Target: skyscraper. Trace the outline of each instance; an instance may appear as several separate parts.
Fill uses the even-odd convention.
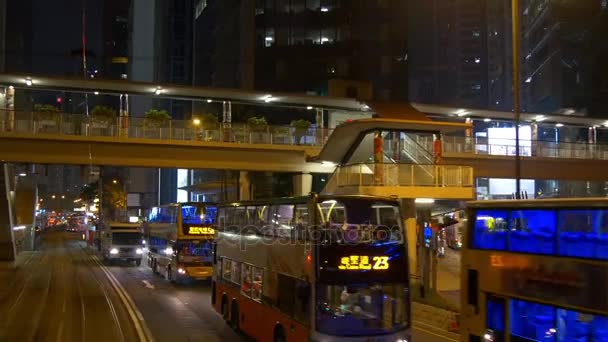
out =
[[[434,0],[411,2],[410,49],[410,101],[458,106],[508,110],[512,110],[512,67],[511,10],[510,1]],[[608,103],[605,99],[608,70],[602,61],[607,57],[608,44],[605,39],[608,22],[605,0],[560,1],[554,0],[524,0],[521,4],[521,53],[521,85],[522,111],[601,114],[608,112]]]
[[[593,103],[592,96],[601,90],[601,85],[594,84],[594,79],[600,70],[607,71],[597,57],[605,56],[608,43],[605,38],[599,38],[605,30],[608,17],[605,4],[602,0],[562,1],[544,1],[524,0],[522,8],[522,106],[529,111],[553,112],[558,110],[564,113],[581,112],[593,115],[593,112],[608,112],[608,108]],[[602,78],[608,77],[607,73]]]
[[[4,72],[5,64],[6,46],[5,42],[6,36],[6,0],[0,0],[0,72]]]
[[[367,1],[310,0],[225,1],[203,0],[198,2],[197,41],[198,64],[195,71],[197,84],[216,85],[249,88],[252,84],[255,89],[272,91],[305,92],[323,95],[342,93],[351,97],[369,97],[362,83],[366,83],[373,88],[373,97],[382,100],[407,99],[407,15],[406,2],[398,0]]]

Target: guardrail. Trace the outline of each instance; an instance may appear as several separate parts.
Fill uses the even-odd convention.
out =
[[[520,156],[525,157],[557,158],[572,159],[587,159],[608,160],[608,145],[600,144],[594,144],[530,140],[520,140]],[[449,153],[470,154],[494,156],[516,156],[516,144],[514,139],[497,139],[489,140],[486,138],[462,137],[458,136],[444,136],[442,140],[443,153]],[[432,150],[432,138],[428,137],[419,137],[417,142],[421,145]]]
[[[59,113],[46,114],[42,116],[31,112],[13,112],[9,117],[8,112],[0,112],[0,133],[48,134],[78,136],[133,138],[140,138],[166,140],[220,142],[226,142],[252,144],[299,145],[314,146],[323,146],[331,133],[330,129],[312,127],[306,130],[302,130],[289,126],[267,126],[255,127],[240,123],[220,123],[213,125],[196,124],[194,120],[169,120],[160,122],[145,118],[127,117],[118,117],[103,121],[91,116],[77,114]]]
[[[400,186],[423,187],[473,187],[474,183],[473,168],[469,166],[449,165],[394,164],[366,163],[338,166],[327,186],[337,187],[358,186]]]

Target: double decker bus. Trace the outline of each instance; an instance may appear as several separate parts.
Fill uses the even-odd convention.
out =
[[[145,223],[144,230],[146,235],[147,257],[147,263],[152,269],[154,273],[159,273],[172,282],[190,279],[197,280],[207,280],[211,279],[213,272],[212,260],[213,244],[217,211],[217,205],[209,203],[199,203],[194,202],[173,204],[152,208]]]
[[[408,262],[405,237],[402,227],[398,202],[394,199],[362,196],[313,196],[242,202],[222,205],[218,211],[218,228],[214,258],[215,272],[212,288],[212,305],[232,327],[260,341],[408,341],[410,334],[410,307]]]
[[[468,223],[462,255],[462,270],[461,341],[541,341],[546,342],[608,341],[608,198],[586,198],[580,199],[516,200],[471,202],[468,206]]]

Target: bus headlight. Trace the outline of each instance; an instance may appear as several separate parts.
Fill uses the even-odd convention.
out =
[[[114,254],[113,255],[120,253],[119,252],[117,248],[111,248],[110,253],[110,254]]]
[[[187,272],[182,268],[178,268],[178,273],[180,274],[184,274]]]
[[[136,254],[143,254],[143,249],[141,248],[137,248],[136,250]]]
[[[165,254],[168,255],[172,255],[173,253],[173,249],[171,247],[167,247],[164,251]]]

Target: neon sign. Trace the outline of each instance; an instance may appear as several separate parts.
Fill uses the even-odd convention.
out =
[[[189,226],[188,234],[191,235],[211,235],[215,234],[215,229],[210,227],[205,227],[191,226],[190,228]]]
[[[349,256],[343,257],[340,260],[340,265],[337,267],[341,270],[387,270],[390,266],[389,261],[389,257],[385,256],[374,256],[372,257],[368,256],[353,255]]]

